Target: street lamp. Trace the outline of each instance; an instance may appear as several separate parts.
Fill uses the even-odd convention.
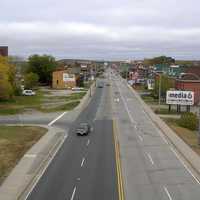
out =
[[[162,76],[163,75],[159,74],[159,111],[160,111],[161,97],[161,82]]]

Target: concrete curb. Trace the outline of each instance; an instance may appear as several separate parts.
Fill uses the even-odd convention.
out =
[[[48,132],[25,154],[1,186],[0,189],[0,199],[5,200],[16,200],[20,197],[27,193],[29,189],[34,183],[35,179],[37,178],[39,173],[44,169],[49,159],[51,158],[55,151],[60,148],[60,144],[62,144],[68,135],[61,129],[53,127],[46,126],[42,126],[38,125],[40,127],[48,128]],[[37,125],[29,124],[25,126],[37,126]]]
[[[86,94],[81,100],[79,104],[74,110],[78,110],[82,111],[89,103],[91,99],[90,94],[90,89],[89,89]],[[95,84],[94,82],[91,86],[91,93],[93,94],[95,91],[96,89]]]
[[[179,137],[177,135],[164,121],[155,114],[147,104],[143,101],[139,95],[132,87],[128,85],[128,86],[134,94],[135,96],[143,106],[144,110],[146,113],[156,125],[169,140],[175,147],[178,151],[187,161],[195,171],[196,173],[197,171],[198,177],[200,174],[200,156],[195,152]]]

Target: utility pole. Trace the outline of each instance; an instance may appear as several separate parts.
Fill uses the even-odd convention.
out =
[[[89,87],[90,93],[90,97],[92,97],[92,93],[91,82],[91,70],[90,73],[90,77],[89,81],[90,89]]]
[[[90,97],[92,97],[92,93],[91,84],[90,87]]]
[[[199,123],[198,126],[199,124],[198,129],[198,134],[197,132],[198,136],[197,135],[198,139],[198,145],[200,145],[200,101],[198,106],[199,108],[199,116],[198,114],[199,119]]]
[[[160,111],[161,97],[161,81],[162,75],[160,73],[159,78],[159,111]]]

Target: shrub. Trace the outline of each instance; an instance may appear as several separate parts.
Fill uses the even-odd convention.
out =
[[[26,89],[32,89],[38,85],[39,76],[35,73],[29,72],[31,73],[26,74],[24,78],[25,86]]]
[[[178,122],[179,125],[185,128],[187,128],[191,130],[197,130],[198,128],[198,118],[196,114],[189,112],[185,112],[187,113],[182,114],[181,117]]]
[[[15,86],[14,89],[14,95],[17,96],[21,96],[22,94],[22,90],[20,86]]]

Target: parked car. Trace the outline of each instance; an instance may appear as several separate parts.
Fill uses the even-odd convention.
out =
[[[84,88],[78,87],[74,87],[73,86],[72,91],[79,91],[84,90]]]
[[[91,129],[90,125],[87,123],[80,123],[76,130],[76,134],[80,136],[87,135],[90,133]]]
[[[25,96],[34,96],[36,93],[34,91],[30,90],[23,90],[22,94]]]

